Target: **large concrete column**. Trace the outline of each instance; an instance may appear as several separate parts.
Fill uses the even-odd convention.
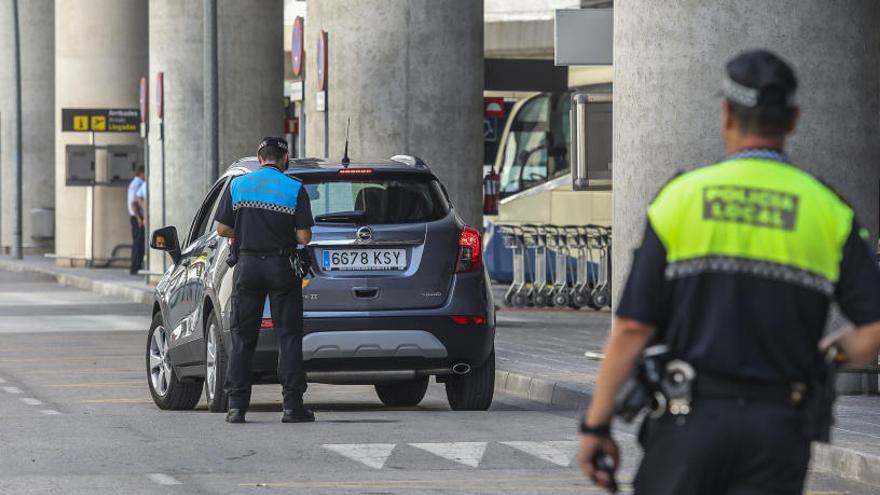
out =
[[[138,108],[139,79],[147,73],[147,0],[56,0],[55,5],[55,100],[54,121],[56,149],[55,185],[57,210],[56,219],[56,253],[62,257],[82,258],[92,255],[89,243],[92,218],[89,211],[92,200],[88,187],[65,186],[65,145],[70,144],[89,144],[89,133],[61,132],[61,108]],[[131,244],[130,227],[126,204],[126,188],[99,186],[94,193],[94,254],[96,258],[107,258],[116,244]],[[135,133],[96,133],[95,145],[141,144],[141,138]],[[98,180],[106,179],[99,173]]]
[[[356,2],[341,0],[323,0],[307,2],[306,31],[306,71],[307,155],[324,156],[324,115],[316,110],[316,45],[320,30],[328,31],[329,57],[328,69],[329,147],[330,159],[342,158],[346,120],[351,117],[350,155],[353,161],[391,157],[396,154],[414,154],[426,160],[446,185],[459,214],[471,225],[481,225],[481,192],[483,56],[483,0],[363,0]]]
[[[210,185],[206,181],[204,150],[203,71],[203,6],[201,1],[179,0],[149,0],[149,84],[150,92],[149,131],[150,164],[148,177],[150,228],[155,229],[163,226],[162,209],[162,145],[155,96],[157,91],[156,77],[159,72],[164,72],[164,136],[166,209],[164,224],[177,226],[182,243],[193,217]],[[162,253],[150,250],[150,271],[162,271]]]
[[[758,47],[771,49],[792,63],[799,79],[798,102],[802,110],[801,121],[788,149],[796,164],[824,179],[854,206],[859,221],[870,230],[876,242],[878,226],[878,166],[880,162],[878,68],[880,57],[880,4],[866,0],[848,0],[831,4],[822,0],[765,0],[757,2],[724,2],[640,0],[615,1],[614,52],[614,244],[614,292],[619,292],[630,263],[631,252],[641,238],[647,204],[663,183],[676,172],[716,161],[724,154],[720,138],[720,100],[717,96],[725,62],[742,50]]]
[[[22,240],[25,252],[51,251],[55,225],[51,222],[35,226],[32,221],[50,220],[55,203],[54,180],[55,139],[54,128],[54,13],[53,0],[35,0],[19,4],[22,82],[22,100],[23,224]],[[15,132],[14,47],[11,2],[5,2],[0,5],[0,66],[7,69],[0,71],[0,182],[2,186],[0,193],[0,208],[2,212],[0,238],[0,252],[8,252],[13,241],[14,159]],[[32,215],[34,208],[45,211]]]
[[[262,137],[269,135],[278,136],[283,135],[283,81],[284,55],[283,0],[268,0],[257,3],[247,0],[218,0],[218,62],[219,68],[220,131],[219,157],[223,172],[228,164],[244,156],[253,156]]]
[[[204,150],[203,49],[203,3],[189,0],[150,0],[150,90],[154,95],[156,74],[164,71],[166,192],[166,224],[176,226],[183,243],[193,218],[210,186],[206,181]],[[240,158],[253,155],[261,138],[266,135],[280,135],[283,130],[283,2],[279,0],[260,1],[258,6],[246,0],[219,0],[218,7],[219,116],[220,172],[224,172],[230,163]],[[155,108],[150,109],[150,228],[161,227],[162,180],[159,129]],[[151,252],[151,270],[156,271],[162,268],[162,253]]]

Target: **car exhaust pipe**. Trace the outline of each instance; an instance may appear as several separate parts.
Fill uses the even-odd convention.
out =
[[[465,375],[471,371],[471,366],[466,363],[458,363],[452,366],[452,372],[457,375]]]

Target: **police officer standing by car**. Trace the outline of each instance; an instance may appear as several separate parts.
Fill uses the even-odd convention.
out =
[[[314,224],[309,199],[300,181],[284,174],[288,163],[288,146],[283,138],[267,137],[260,143],[257,153],[261,169],[233,179],[220,203],[216,216],[218,234],[232,239],[234,246],[231,250],[239,256],[234,269],[230,324],[231,347],[225,385],[229,408],[226,421],[230,423],[244,423],[251,392],[251,365],[260,330],[264,304],[268,294],[274,331],[279,348],[278,372],[283,394],[283,423],[311,422],[315,420],[314,414],[303,406],[303,395],[307,389],[302,352],[303,309],[300,262],[309,263],[303,249],[296,258],[296,244],[307,245],[311,239],[311,228]]]
[[[833,384],[824,379],[825,360],[819,344],[832,300],[856,327],[837,342],[850,363],[868,363],[880,350],[880,272],[851,207],[826,185],[793,165],[782,148],[800,115],[792,100],[797,84],[793,70],[775,54],[761,50],[742,53],[727,64],[723,87],[722,124],[727,157],[719,163],[677,176],[663,187],[649,207],[645,236],[635,256],[606,347],[594,397],[581,426],[583,436],[577,460],[588,477],[601,486],[611,487],[618,462],[618,448],[609,431],[616,397],[648,344],[666,344],[675,364],[675,378],[662,387],[664,399],[639,432],[645,453],[634,483],[636,493],[665,494],[802,494],[812,440],[827,440]],[[827,410],[829,421],[817,426],[817,411]]]

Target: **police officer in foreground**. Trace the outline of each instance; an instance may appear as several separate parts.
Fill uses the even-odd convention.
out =
[[[619,462],[618,448],[609,431],[616,397],[648,344],[665,344],[682,371],[669,387],[683,394],[656,408],[659,418],[646,419],[639,436],[645,453],[634,482],[636,494],[801,494],[810,456],[810,441],[824,436],[811,428],[814,403],[824,395],[816,376],[825,368],[819,345],[831,301],[836,301],[855,329],[837,341],[851,364],[868,363],[880,350],[880,272],[853,209],[826,185],[791,163],[784,151],[785,138],[794,130],[800,112],[792,101],[797,84],[793,71],[782,59],[766,51],[749,51],[728,62],[723,87],[722,124],[727,157],[719,163],[679,175],[662,188],[648,210],[647,225],[613,322],[591,404],[584,419],[578,461],[586,475],[599,485],[610,487]]]
[[[230,423],[244,423],[251,392],[251,364],[259,334],[264,304],[268,294],[274,330],[279,349],[278,372],[283,394],[283,423],[314,422],[315,415],[303,405],[303,396],[307,387],[303,365],[302,346],[303,316],[301,280],[292,257],[298,244],[307,245],[311,239],[311,228],[314,223],[308,196],[300,181],[284,174],[288,164],[288,148],[285,139],[267,136],[260,144],[257,153],[261,169],[233,179],[220,203],[216,216],[218,234],[232,239],[238,258],[234,269],[230,324],[231,346],[225,385],[229,408],[226,421]]]

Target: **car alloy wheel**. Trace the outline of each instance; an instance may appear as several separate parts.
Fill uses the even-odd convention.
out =
[[[217,327],[216,322],[212,321],[209,326],[207,334],[206,353],[206,391],[207,399],[211,400],[215,397],[217,388],[217,356],[218,346],[216,340]]]
[[[168,350],[168,342],[167,333],[164,326],[158,326],[154,330],[149,349],[150,377],[153,389],[158,396],[163,397],[167,395],[171,378],[171,365]]]

